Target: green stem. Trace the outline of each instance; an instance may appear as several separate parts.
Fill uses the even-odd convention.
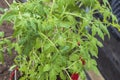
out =
[[[64,70],[68,76],[70,80],[72,80],[67,70],[66,69]]]
[[[40,36],[41,35],[51,43],[55,48],[58,53],[60,52],[52,41],[44,34],[40,32]]]
[[[34,50],[33,51],[33,52],[37,58],[40,62],[43,67],[43,64],[40,59],[38,55],[36,54]]]
[[[73,62],[70,66],[69,66],[64,69],[70,69],[68,68],[72,67],[72,65],[73,65],[78,61]]]
[[[70,15],[74,16],[79,17],[88,21],[84,16],[83,18],[81,14],[77,14],[68,12],[66,12],[63,14]]]
[[[50,14],[52,14],[55,3],[55,0],[53,0],[51,9]]]

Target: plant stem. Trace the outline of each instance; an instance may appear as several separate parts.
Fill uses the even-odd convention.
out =
[[[8,1],[6,0],[5,1],[10,8],[10,5]]]
[[[73,62],[70,66],[69,66],[64,69],[68,69],[78,61]]]
[[[64,70],[68,76],[70,80],[72,80],[67,70],[65,68]]]
[[[41,35],[49,41],[55,48],[58,53],[60,52],[52,41],[44,34],[40,32],[40,36]]]
[[[55,0],[53,0],[51,9],[50,14],[52,14],[55,2]]]

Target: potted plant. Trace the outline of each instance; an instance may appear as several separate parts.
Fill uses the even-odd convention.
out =
[[[12,36],[6,37],[4,37],[4,32],[0,32],[0,56],[2,60],[2,58],[4,50],[5,48],[10,53],[12,53],[13,48],[18,54],[15,59],[15,65],[17,65],[18,66],[22,76],[21,76],[20,80],[51,80],[55,80],[59,77],[62,80],[71,80],[73,75],[79,75],[79,77],[83,80],[86,78],[85,71],[89,70],[93,70],[98,73],[97,64],[93,57],[97,58],[98,56],[98,47],[102,47],[103,45],[96,37],[97,34],[103,41],[106,34],[109,38],[110,36],[107,27],[110,25],[115,25],[113,26],[117,27],[117,21],[115,17],[111,12],[111,10],[107,1],[108,0],[103,0],[103,4],[100,4],[98,0],[30,0],[24,3],[19,3],[13,2],[5,12],[0,18],[0,24],[2,24],[4,20],[5,21],[12,23],[14,25],[13,28],[14,31]],[[93,16],[100,14],[104,17],[102,20]],[[10,38],[15,38],[16,40],[14,42],[10,41]],[[113,18],[111,23],[110,24],[109,19]]]

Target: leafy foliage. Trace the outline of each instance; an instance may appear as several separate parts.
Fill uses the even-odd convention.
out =
[[[10,53],[12,49],[16,49],[15,50],[18,54],[15,60],[15,64],[19,66],[19,69],[23,75],[22,74],[21,80],[56,80],[58,76],[63,80],[69,80],[70,78],[70,74],[68,73],[79,73],[80,77],[84,80],[86,76],[84,71],[87,70],[91,70],[91,69],[97,72],[96,61],[91,57],[97,57],[98,55],[98,46],[101,47],[103,46],[101,42],[97,40],[95,36],[98,35],[103,41],[106,34],[110,37],[108,30],[107,31],[107,26],[111,25],[115,25],[119,26],[114,22],[118,21],[116,19],[111,12],[109,5],[107,1],[108,0],[102,0],[105,2],[101,5],[98,1],[98,0],[48,0],[29,0],[28,2],[24,3],[23,4],[14,2],[15,3],[11,4],[9,10],[8,10],[1,16],[0,21],[1,25],[4,21],[12,22],[14,24],[13,28],[14,32],[12,36],[9,37],[13,38],[17,38],[15,42],[10,42],[9,38],[5,38],[2,31],[1,33],[0,31],[0,56],[2,60],[4,51],[3,51],[6,46]],[[92,15],[97,14],[97,13],[103,15],[103,19],[102,21],[98,18],[96,18]],[[80,60],[81,56],[85,61],[85,65],[84,66]],[[107,20],[111,18],[109,17],[112,17],[112,21],[111,23]],[[3,46],[6,39],[8,41],[4,47]]]

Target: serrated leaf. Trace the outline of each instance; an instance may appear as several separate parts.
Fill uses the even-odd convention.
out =
[[[51,69],[51,65],[50,64],[46,64],[43,69],[44,72],[49,71]]]
[[[91,49],[90,47],[89,50],[92,56],[98,57],[98,49],[96,43],[97,45],[97,40],[93,38],[90,44]]]
[[[86,76],[84,71],[83,69],[80,73],[80,79],[82,80],[86,80]]]
[[[58,41],[57,41],[60,46],[64,46],[65,44],[65,38],[63,36],[59,36]]]
[[[71,62],[72,61],[76,61],[79,60],[79,55],[78,55],[74,53],[75,54],[71,54],[69,58]]]
[[[104,39],[104,35],[102,31],[98,28],[97,29],[98,35],[103,41]]]
[[[92,28],[92,36],[95,36],[97,31],[96,32],[96,27],[94,25]]]
[[[67,52],[70,48],[69,46],[64,46],[60,48],[61,53],[63,53]]]
[[[8,21],[13,19],[14,18],[16,14],[17,14],[19,13],[15,10],[10,11],[6,12],[3,16],[0,17],[0,26],[2,24],[4,20]]]
[[[56,80],[57,79],[56,74],[57,74],[55,70],[53,69],[52,69],[49,74],[50,80]]]
[[[21,52],[21,46],[20,48],[19,44],[15,43],[11,45],[14,47],[15,47],[15,51],[19,52],[17,53],[20,54],[21,54],[22,50]]]
[[[60,77],[62,80],[66,80],[66,78],[65,73],[61,71],[60,73]]]
[[[91,55],[96,57],[97,58],[98,58],[98,54],[95,50],[91,49],[90,50]]]
[[[99,47],[103,47],[103,44],[99,41],[97,39],[97,44]]]
[[[41,46],[41,41],[38,37],[36,40],[35,47],[37,49],[39,49]]]
[[[110,39],[110,35],[106,26],[102,24],[101,23],[100,27],[103,32],[107,34]]]
[[[71,27],[71,23],[66,21],[67,22],[63,21],[61,22],[59,22],[59,26],[64,28],[68,28]]]

